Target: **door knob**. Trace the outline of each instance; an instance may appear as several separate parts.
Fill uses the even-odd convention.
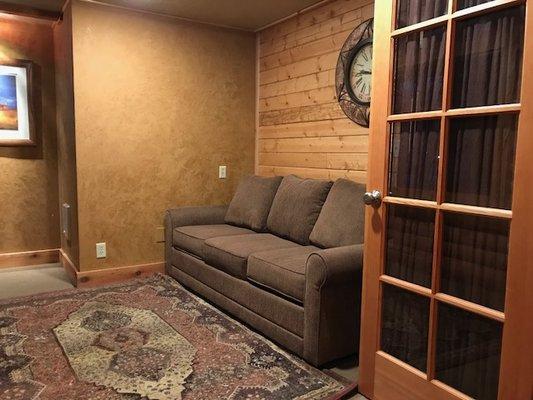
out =
[[[367,205],[371,205],[375,207],[379,206],[381,202],[382,198],[381,194],[378,190],[374,190],[370,192],[366,192],[363,197],[363,202]]]

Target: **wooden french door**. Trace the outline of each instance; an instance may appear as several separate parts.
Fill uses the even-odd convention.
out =
[[[381,192],[368,193],[366,223],[359,391],[372,399],[496,399],[531,400],[533,383],[533,45],[533,0],[375,0],[373,87],[368,189]]]

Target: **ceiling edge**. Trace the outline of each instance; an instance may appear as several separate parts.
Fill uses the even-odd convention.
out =
[[[288,16],[281,18],[263,26],[255,30],[254,32],[258,33],[268,28],[295,17],[299,16],[299,15],[312,10],[326,4],[331,2],[335,0],[321,0],[316,3],[306,7]]]
[[[199,20],[191,18],[182,17],[166,13],[161,13],[130,7],[106,3],[96,0],[78,0],[81,2],[93,4],[118,9],[126,10],[139,13],[147,14],[155,16],[168,18],[186,22],[200,24],[215,27],[221,28],[241,31],[250,33],[254,33],[256,30],[222,24],[213,23]],[[72,1],[68,0],[66,4]]]

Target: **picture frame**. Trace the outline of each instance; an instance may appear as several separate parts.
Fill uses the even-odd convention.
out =
[[[36,146],[35,120],[35,98],[34,77],[35,67],[33,62],[28,60],[12,60],[8,61],[0,61],[0,147],[5,146]]]

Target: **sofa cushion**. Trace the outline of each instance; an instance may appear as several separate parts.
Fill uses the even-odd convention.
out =
[[[249,257],[247,271],[248,280],[272,290],[303,304],[305,289],[305,271],[307,259],[310,254],[321,249],[314,246],[299,246],[299,247],[254,253]]]
[[[180,249],[184,250],[189,253],[197,256],[203,259],[202,246],[205,240],[213,237],[237,235],[250,234],[255,233],[251,230],[224,224],[219,224],[217,225],[202,225],[186,226],[175,228],[173,232],[173,246]]]
[[[283,177],[267,177],[251,176],[243,179],[240,183],[227,211],[225,218],[226,223],[249,228],[259,232],[266,231],[266,224],[269,213],[274,197]]]
[[[238,278],[246,279],[246,275],[247,263],[249,255],[255,252],[293,247],[297,247],[297,244],[280,238],[270,234],[262,234],[256,233],[251,235],[241,235],[235,236],[217,237],[209,239],[204,242],[203,249],[204,259],[206,263]]]
[[[365,190],[365,185],[356,183],[352,181],[344,179],[338,179],[333,185],[322,208],[322,210],[311,233],[310,238],[311,243],[320,247],[325,248],[337,247],[363,243],[364,227],[364,210],[363,197]]]
[[[267,223],[268,230],[272,233],[304,245],[309,244],[309,236],[313,228],[333,182],[321,180],[309,179],[302,179],[293,175],[285,176],[275,196],[268,218]]]

